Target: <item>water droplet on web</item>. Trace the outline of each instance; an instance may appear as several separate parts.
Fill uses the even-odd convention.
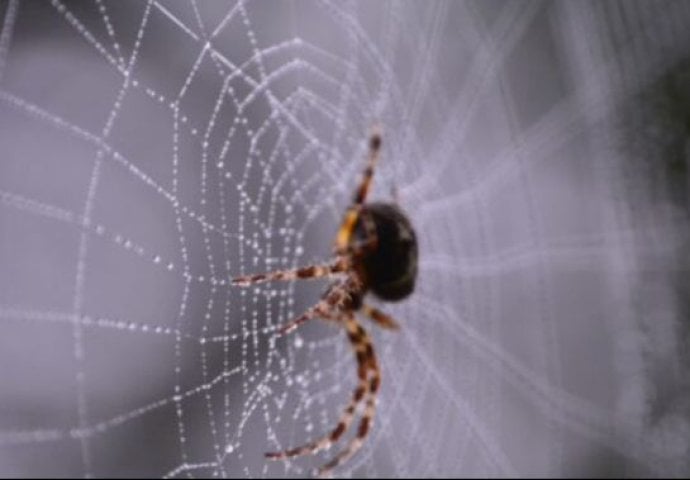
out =
[[[296,336],[294,342],[294,344],[295,348],[300,349],[304,345],[304,341],[301,336],[297,335]]]
[[[234,450],[234,446],[229,444],[229,445],[226,446],[225,451],[226,453],[231,454]]]

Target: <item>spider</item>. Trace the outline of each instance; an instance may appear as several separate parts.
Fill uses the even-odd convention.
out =
[[[359,450],[372,427],[381,375],[371,338],[356,318],[355,313],[362,314],[384,329],[396,330],[400,327],[393,318],[363,301],[369,291],[383,301],[399,301],[409,296],[414,290],[417,273],[418,248],[415,232],[408,218],[395,203],[366,203],[382,144],[381,132],[375,127],[369,137],[367,164],[350,206],[346,210],[334,242],[334,258],[328,263],[287,270],[237,277],[232,280],[233,284],[244,286],[276,280],[311,279],[326,277],[336,278],[325,291],[318,302],[298,317],[286,324],[279,331],[280,335],[289,333],[305,322],[318,317],[343,326],[356,357],[358,382],[349,403],[342,413],[336,427],[329,433],[300,447],[265,454],[268,459],[283,460],[298,456],[314,454],[333,445],[348,430],[360,405],[365,404],[356,434],[335,457],[316,471],[319,476],[325,476],[350,458]]]

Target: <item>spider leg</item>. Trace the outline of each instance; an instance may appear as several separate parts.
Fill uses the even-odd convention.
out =
[[[290,333],[306,322],[315,318],[331,318],[331,314],[323,305],[324,301],[322,300],[298,317],[283,325],[278,331],[278,335],[284,335]]]
[[[366,166],[363,172],[362,177],[353,197],[352,204],[347,210],[340,228],[337,234],[335,244],[335,250],[338,252],[345,250],[355,229],[362,207],[369,193],[375,169],[379,156],[382,143],[380,128],[375,126],[372,130],[369,140],[369,152]]]
[[[363,204],[366,200],[379,156],[382,142],[380,127],[374,126],[372,129],[369,139],[369,151],[367,165],[363,173],[362,178],[353,198],[353,204],[354,206]]]
[[[323,466],[316,470],[316,476],[323,478],[329,476],[333,470],[353,456],[361,447],[372,425],[376,407],[376,395],[370,395],[367,400],[364,413],[359,425],[357,435],[351,439],[346,448],[341,451],[333,459]]]
[[[298,317],[282,326],[279,331],[279,335],[290,333],[302,324],[314,318],[321,317],[321,318],[332,319],[336,318],[335,314],[351,296],[357,290],[356,282],[351,277],[344,281],[333,283],[323,294],[320,301],[311,307]]]
[[[292,270],[283,270],[265,273],[236,277],[231,280],[232,284],[243,286],[271,281],[282,280],[284,281],[298,279],[308,279],[319,278],[342,272],[346,270],[348,266],[347,260],[340,255],[336,260],[329,264],[317,265],[313,265]]]
[[[264,455],[273,460],[282,460],[293,457],[314,454],[324,449],[328,448],[334,443],[349,429],[355,414],[357,405],[361,402],[368,388],[366,378],[361,378],[352,395],[352,399],[343,411],[335,428],[328,434],[302,446],[280,452],[269,452]]]
[[[378,370],[371,345],[371,341],[366,332],[357,322],[352,313],[348,313],[345,318],[344,324],[358,363],[358,383],[347,406],[343,411],[335,428],[328,434],[302,446],[279,452],[272,452],[266,453],[266,457],[275,460],[279,460],[302,455],[313,454],[330,447],[333,443],[337,442],[340,438],[349,428],[355,415],[357,407],[366,396],[371,397],[376,391],[379,385]],[[363,427],[364,417],[359,426],[358,437],[368,427],[370,420],[366,420],[366,426]],[[367,417],[367,412],[371,409],[370,405],[371,401],[367,400],[365,412],[365,418],[371,418],[374,414],[370,412]],[[374,377],[368,374],[374,369]],[[366,435],[366,431],[361,438],[361,441]]]
[[[368,317],[375,323],[379,326],[385,329],[392,330],[399,330],[400,326],[392,317],[378,309],[369,305],[365,304],[362,307],[362,312]]]
[[[376,358],[371,340],[367,333],[356,320],[353,314],[348,314],[346,321],[346,326],[350,340],[355,350],[359,367],[360,380],[367,379],[367,372],[369,372],[368,380],[365,380],[368,385],[365,408],[358,427],[356,435],[352,438],[345,448],[326,464],[319,468],[315,473],[320,477],[329,476],[333,470],[357,453],[371,429],[376,410],[377,395],[381,379],[380,370]]]

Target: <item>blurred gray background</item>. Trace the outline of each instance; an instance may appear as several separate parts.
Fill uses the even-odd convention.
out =
[[[371,329],[383,371],[383,385],[374,429],[359,454],[336,471],[336,476],[690,476],[690,315],[688,164],[690,157],[690,2],[531,2],[411,2],[0,1],[0,476],[301,476],[330,459],[337,449],[291,462],[267,463],[262,452],[296,446],[333,428],[355,382],[355,365],[344,334],[318,320],[287,336],[277,337],[274,330],[318,299],[324,282],[272,284],[244,289],[228,285],[229,277],[327,260],[334,232],[363,166],[367,131],[377,121],[384,130],[384,149],[371,198],[390,202],[395,195],[418,229],[421,260],[417,292],[404,303],[382,306],[404,326],[398,334]]]

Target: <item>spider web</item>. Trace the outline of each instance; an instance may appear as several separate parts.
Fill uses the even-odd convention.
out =
[[[384,378],[374,430],[359,453],[336,474],[375,476],[627,474],[687,476],[690,440],[687,364],[688,327],[682,297],[686,283],[687,196],[679,201],[667,181],[645,174],[659,169],[653,148],[632,148],[642,125],[653,133],[653,87],[688,54],[688,3],[380,2],[40,2],[9,0],[0,4],[0,469],[2,476],[303,476],[334,453],[287,462],[266,462],[262,452],[296,446],[332,429],[356,381],[354,360],[341,330],[316,321],[283,338],[275,330],[317,300],[323,282],[272,284],[243,289],[228,285],[232,276],[309,264],[329,259],[331,240],[363,166],[368,128],[378,121],[384,128],[384,151],[374,182],[373,199],[398,200],[418,230],[421,259],[417,292],[405,303],[381,306],[403,325],[401,333],[372,331]],[[680,157],[687,156],[687,135],[681,129]]]

